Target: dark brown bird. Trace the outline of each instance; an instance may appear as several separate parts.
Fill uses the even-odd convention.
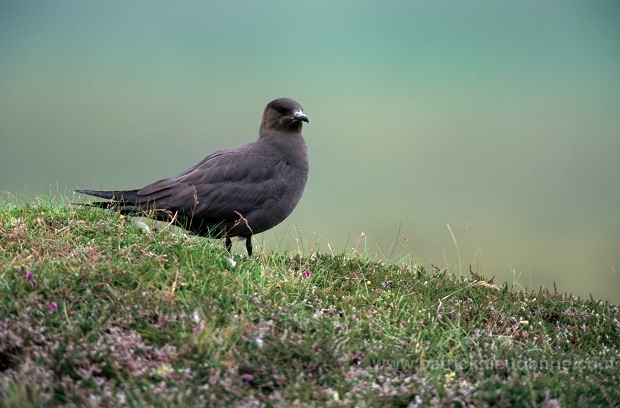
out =
[[[309,170],[307,148],[302,135],[302,122],[310,122],[300,104],[293,99],[281,98],[269,103],[264,110],[257,141],[237,147],[218,150],[177,176],[160,180],[139,189],[102,191],[96,190],[74,190],[77,192],[111,200],[90,203],[89,205],[116,210],[124,214],[146,214],[163,221],[173,221],[182,227],[201,236],[226,239],[226,248],[230,251],[232,243],[231,237],[245,237],[248,255],[252,256],[251,236],[270,229],[280,223],[291,213],[302,196]]]

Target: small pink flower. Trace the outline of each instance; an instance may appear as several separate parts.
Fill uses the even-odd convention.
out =
[[[69,314],[69,315],[73,317],[74,316],[76,315],[76,311],[75,310],[71,310]]]
[[[309,270],[304,270],[302,274],[304,278],[310,278],[308,277],[312,276],[312,272]]]
[[[203,329],[200,327],[194,327],[193,329],[192,327],[192,332],[196,334],[197,333],[201,331]]]
[[[31,278],[33,274],[32,274],[31,270],[27,270],[27,271],[24,275],[24,279],[29,279]]]
[[[58,307],[56,302],[52,302],[48,307],[49,310],[52,311],[56,310],[57,308]]]
[[[253,375],[249,374],[245,374],[243,377],[243,381],[247,383],[249,383],[254,379]]]
[[[32,279],[31,281],[30,279],[28,283],[33,287],[36,286],[37,282],[36,280]]]

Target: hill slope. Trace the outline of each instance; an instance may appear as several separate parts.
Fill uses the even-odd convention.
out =
[[[620,314],[617,305],[545,291],[525,293],[494,285],[474,274],[464,280],[438,270],[430,272],[414,265],[387,265],[356,256],[258,254],[252,260],[235,253],[235,267],[220,243],[187,235],[164,224],[136,224],[136,220],[100,210],[42,202],[36,205],[0,203],[0,354],[0,406],[187,406],[216,405],[251,406],[499,406],[611,406],[620,401]]]

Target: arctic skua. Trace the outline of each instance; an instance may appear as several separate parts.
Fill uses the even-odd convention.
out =
[[[302,133],[302,123],[310,121],[297,101],[287,98],[280,98],[270,102],[264,110],[257,140],[240,146],[216,151],[177,176],[163,179],[138,189],[126,190],[78,190],[74,191],[109,200],[92,202],[88,204],[130,215],[148,215],[158,220],[172,222],[198,235],[213,238],[226,238],[226,248],[230,251],[233,237],[245,238],[248,255],[252,256],[251,236],[271,229],[289,216],[301,198],[307,180],[309,168],[307,149]]]

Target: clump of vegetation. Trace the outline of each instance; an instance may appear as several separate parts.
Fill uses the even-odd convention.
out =
[[[620,401],[620,315],[618,305],[542,290],[532,292],[516,291],[506,285],[500,287],[474,273],[464,279],[438,269],[430,271],[415,265],[384,264],[356,254],[260,254],[251,259],[238,254],[233,261],[219,242],[191,236],[165,224],[148,222],[148,228],[116,213],[46,201],[31,204],[4,202],[0,209],[0,406],[297,406],[611,406]]]

